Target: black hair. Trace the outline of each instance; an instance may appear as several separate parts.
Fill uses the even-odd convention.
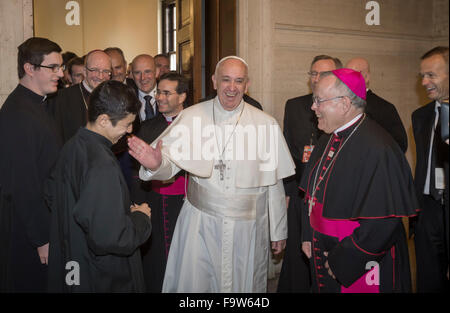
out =
[[[67,68],[70,75],[72,75],[73,72],[72,67],[75,65],[79,65],[84,66],[84,61],[82,57],[77,57],[70,59],[67,64],[66,68]]]
[[[175,71],[171,71],[160,76],[159,81],[166,80],[172,81],[176,81],[178,82],[177,86],[176,91],[179,94],[186,93],[186,97],[188,95],[189,89],[189,83],[187,79],[183,76]]]
[[[108,115],[114,127],[117,123],[117,122],[127,117],[128,114],[132,114],[137,115],[141,105],[135,93],[131,88],[120,82],[111,80],[102,83],[94,89],[89,99],[88,110],[88,121],[94,123],[98,117],[102,114]]]
[[[25,75],[24,65],[27,63],[40,65],[43,61],[45,56],[53,52],[57,52],[59,53],[62,51],[59,45],[49,39],[37,37],[32,37],[27,40],[18,46],[18,76],[21,80]]]
[[[78,57],[75,53],[69,51],[62,53],[63,63],[63,64],[67,65],[70,60],[74,58]]]

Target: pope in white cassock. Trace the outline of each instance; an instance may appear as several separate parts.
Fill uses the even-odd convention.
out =
[[[274,118],[241,100],[249,85],[247,62],[233,55],[219,61],[212,79],[218,96],[214,99],[197,104],[182,111],[167,129],[150,146],[135,136],[129,139],[130,154],[142,164],[139,175],[142,180],[168,180],[182,169],[189,173],[186,199],[178,218],[169,253],[162,292],[266,292],[270,241],[276,255],[284,249],[287,236],[287,220],[285,196],[282,179],[294,174],[294,164],[279,126]]]

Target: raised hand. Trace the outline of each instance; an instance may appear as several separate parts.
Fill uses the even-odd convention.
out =
[[[133,157],[143,166],[148,169],[152,171],[156,171],[160,166],[162,162],[162,157],[161,153],[162,141],[160,140],[157,144],[156,148],[152,147],[142,140],[135,136],[130,137],[132,138],[128,138],[129,153]]]

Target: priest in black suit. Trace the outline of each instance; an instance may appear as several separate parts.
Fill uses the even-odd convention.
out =
[[[87,109],[91,92],[102,82],[110,79],[111,75],[111,59],[107,54],[100,50],[94,50],[89,52],[85,59],[85,79],[79,84],[74,85],[68,88],[62,89],[49,100],[49,110],[54,117],[59,131],[64,143],[68,141],[80,128],[85,126],[87,122]]]
[[[373,119],[388,132],[399,145],[404,154],[407,150],[408,144],[407,135],[398,112],[393,104],[378,96],[373,91],[369,89],[370,75],[370,66],[368,60],[359,57],[348,60],[346,67],[361,72],[365,80],[367,89],[366,104],[367,102],[365,113]]]
[[[47,272],[49,241],[50,213],[44,199],[44,183],[57,159],[61,143],[52,119],[45,110],[46,95],[56,92],[58,81],[63,75],[61,48],[55,43],[47,39],[32,37],[18,47],[18,65],[19,83],[6,100],[0,111],[0,139],[3,148],[0,156],[0,292],[45,292],[47,287]]]
[[[309,159],[309,156],[322,133],[317,127],[317,119],[314,113],[311,109],[312,103],[312,94],[306,95],[288,100],[285,107],[284,124],[284,135],[294,161],[296,165],[296,175],[285,180],[285,188],[288,204],[288,239],[279,280],[278,292],[309,292],[310,285],[308,261],[305,256],[301,251],[301,223],[299,210],[300,198],[298,187],[301,177]],[[309,74],[310,78],[309,83],[313,92],[322,72],[329,71],[342,67],[340,60],[326,55],[319,55],[314,58],[311,65]]]
[[[146,243],[141,248],[145,281],[147,292],[161,292],[169,249],[179,212],[183,204],[187,181],[186,183],[183,170],[169,181],[141,181],[138,176],[140,164],[136,162],[131,190],[132,201],[136,203],[148,203],[152,209],[152,235]],[[166,129],[182,110],[188,94],[188,82],[183,76],[174,72],[169,72],[161,76],[157,86],[156,97],[160,114],[154,118],[144,121],[137,136],[150,144]]]
[[[449,148],[440,138],[439,114],[441,103],[449,98],[449,69],[448,60],[449,52],[448,47],[436,47],[428,52],[421,58],[420,73],[422,80],[422,84],[426,89],[428,97],[433,101],[413,112],[412,120],[416,149],[417,161],[415,171],[415,184],[417,195],[422,209],[415,227],[415,236],[417,267],[417,292],[442,292],[448,290],[448,268],[449,264],[444,222],[444,193],[448,194],[448,187],[445,183],[445,177],[448,173]]]

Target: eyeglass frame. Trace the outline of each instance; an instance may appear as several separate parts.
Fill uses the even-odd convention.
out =
[[[36,67],[39,67],[51,69],[53,73],[57,73],[60,69],[64,72],[65,68],[66,70],[66,65],[62,64],[63,65],[53,64],[50,66],[51,65],[46,65],[30,63],[32,65]]]
[[[164,95],[166,98],[171,95],[178,94],[177,92],[170,93],[170,92],[166,90],[162,91],[158,89],[155,91],[155,95],[160,96],[160,95]]]
[[[348,97],[346,96],[337,96],[332,98],[324,99],[322,100],[318,98],[319,97],[313,95],[312,97],[313,103],[317,105],[317,107],[320,107],[321,103],[328,101],[329,101],[333,100]]]
[[[101,72],[104,76],[105,75],[111,76],[112,74],[112,70],[102,70],[95,68],[90,68],[86,66],[85,65],[86,70],[88,70],[90,72],[95,72],[98,76]]]
[[[319,72],[313,71],[315,72],[308,71],[307,74],[311,77],[316,77],[321,75],[321,72]]]

